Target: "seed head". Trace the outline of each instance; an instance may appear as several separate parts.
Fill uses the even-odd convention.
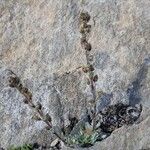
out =
[[[37,102],[36,107],[36,108],[41,110],[42,108],[42,106],[40,102]]]
[[[82,71],[85,73],[87,73],[89,70],[89,68],[87,67],[82,67]]]
[[[16,87],[18,87],[16,86],[20,83],[20,79],[17,77],[11,77],[13,76],[9,77],[9,86],[13,88]]]
[[[80,17],[80,21],[85,22],[89,22],[90,18],[90,14],[89,16],[88,12],[81,12]]]
[[[50,130],[52,128],[49,126],[44,127],[47,129],[45,130]]]
[[[94,69],[93,65],[90,65],[89,68],[90,71],[94,71]]]
[[[26,104],[28,104],[28,100],[26,99],[25,99],[22,101]]]
[[[94,82],[97,82],[98,80],[98,75],[95,75],[93,79]]]
[[[28,93],[28,89],[25,87],[23,87],[22,90],[23,93]]]
[[[45,117],[45,121],[46,120],[50,122],[52,121],[52,120],[49,114],[47,113]]]
[[[91,29],[91,25],[85,24],[87,23],[82,23],[80,26],[80,32],[81,34],[85,34],[90,33]]]
[[[91,51],[92,47],[90,43],[86,42],[82,45],[85,50],[90,51]]]

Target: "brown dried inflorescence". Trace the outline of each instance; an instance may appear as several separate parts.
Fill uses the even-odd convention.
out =
[[[80,22],[85,22],[85,23],[89,22],[91,17],[90,16],[88,12],[81,12],[80,17]]]

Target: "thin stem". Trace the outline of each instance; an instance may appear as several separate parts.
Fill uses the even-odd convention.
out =
[[[93,110],[94,108],[93,115],[93,131],[95,129],[96,123],[96,96],[97,98],[96,93],[96,87],[94,81],[93,82],[94,75],[93,71],[89,71],[88,74],[90,82],[90,87],[93,99],[92,98],[93,105],[94,103],[94,107]],[[87,66],[90,66],[91,64],[89,58],[89,53],[90,52],[86,51],[86,60]]]

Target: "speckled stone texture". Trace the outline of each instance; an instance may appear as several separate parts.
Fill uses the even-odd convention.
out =
[[[90,100],[91,95],[85,81],[85,76],[81,71],[71,72],[77,67],[85,64],[85,56],[80,44],[80,38],[78,17],[81,9],[87,10],[91,16],[90,24],[92,25],[92,29],[89,40],[92,45],[92,52],[94,56],[94,64],[96,72],[99,76],[99,80],[97,84],[97,90],[100,91],[102,90],[109,95],[112,95],[112,99],[104,98],[98,101],[99,108],[103,108],[107,105],[114,104],[118,102],[122,102],[126,104],[131,104],[142,103],[143,107],[143,111],[138,123],[136,125],[123,127],[117,130],[109,137],[105,140],[96,144],[94,147],[89,148],[89,150],[99,150],[97,149],[109,150],[113,149],[120,150],[137,150],[150,148],[150,142],[149,138],[150,132],[150,118],[148,117],[150,113],[150,0],[85,0],[81,8],[80,0],[0,0],[0,146],[5,148],[11,145],[20,145],[26,142],[50,143],[54,136],[45,130],[45,124],[41,122],[32,121],[32,111],[22,103],[23,97],[14,89],[7,87],[3,78],[5,75],[4,68],[8,68],[12,70],[20,77],[24,84],[32,91],[34,101],[40,101],[44,106],[48,112],[52,115],[54,124],[59,124],[61,114],[66,112],[70,109],[74,113],[80,115],[84,109],[85,101]],[[54,84],[63,96],[61,99],[52,87]]]

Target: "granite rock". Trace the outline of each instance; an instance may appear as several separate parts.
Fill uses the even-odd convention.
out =
[[[92,45],[92,51],[94,58],[94,64],[96,72],[100,78],[97,84],[97,90],[113,96],[105,101],[105,97],[97,102],[100,108],[120,102],[133,105],[140,102],[143,106],[143,111],[141,117],[137,125],[123,127],[114,132],[110,137],[90,148],[92,150],[96,150],[100,148],[107,149],[133,150],[150,148],[149,137],[150,131],[149,126],[150,101],[149,103],[150,93],[150,15],[150,2],[146,0],[84,0],[82,6],[80,1],[72,0],[61,0],[57,1],[51,0],[0,0],[0,146],[5,148],[11,145],[19,145],[30,142],[49,143],[55,138],[50,132],[45,130],[45,124],[42,122],[36,122],[31,119],[32,115],[32,111],[22,103],[23,96],[14,89],[9,88],[5,83],[5,68],[10,69],[18,75],[26,86],[32,91],[34,101],[40,101],[45,108],[45,111],[50,113],[53,119],[53,124],[59,124],[61,115],[70,111],[78,116],[84,112],[85,102],[91,99],[91,95],[85,81],[85,76],[80,70],[72,71],[86,62],[84,52],[80,45],[80,38],[78,18],[79,12],[83,9],[89,12],[91,16],[90,24],[92,25],[92,31],[88,39]],[[54,89],[54,84],[61,95]]]

